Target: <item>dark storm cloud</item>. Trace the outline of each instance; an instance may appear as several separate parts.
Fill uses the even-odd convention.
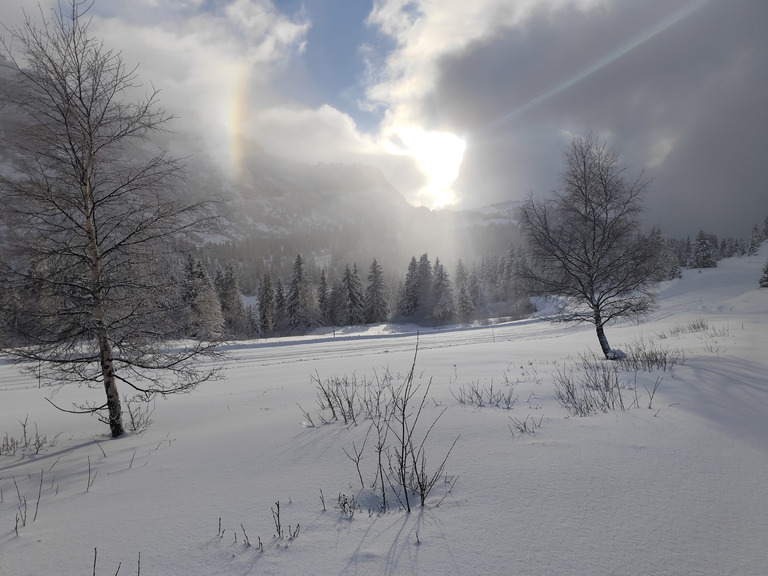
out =
[[[468,146],[456,188],[465,207],[523,198],[529,193],[545,193],[559,185],[562,157],[571,133],[583,134],[592,129],[618,151],[631,173],[644,168],[652,180],[647,201],[648,221],[662,225],[671,234],[692,234],[700,228],[723,234],[745,236],[768,212],[768,1],[673,2],[614,3],[604,10],[581,11],[565,9],[541,15],[523,25],[482,39],[440,61],[439,81],[423,105],[424,115],[438,128],[466,135]]]

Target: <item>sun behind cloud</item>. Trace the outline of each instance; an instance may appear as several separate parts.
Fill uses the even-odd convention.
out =
[[[406,127],[396,127],[392,131],[399,145],[392,144],[391,149],[393,153],[413,158],[424,176],[425,183],[417,193],[417,197],[421,204],[433,208],[441,208],[455,203],[457,199],[452,189],[453,184],[458,176],[466,147],[465,141],[457,135],[448,132],[426,131],[416,125]]]

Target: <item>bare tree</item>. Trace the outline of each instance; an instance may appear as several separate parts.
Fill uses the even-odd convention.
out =
[[[6,29],[3,85],[0,91],[7,113],[18,119],[17,126],[2,133],[6,161],[0,176],[0,199],[3,205],[2,312],[2,348],[51,383],[83,383],[106,390],[106,402],[77,404],[73,412],[104,413],[114,438],[124,433],[117,382],[127,385],[144,398],[185,391],[217,374],[214,363],[202,361],[216,352],[212,344],[169,342],[180,335],[182,293],[179,251],[186,235],[207,218],[203,205],[186,205],[176,200],[173,188],[180,181],[182,165],[150,142],[150,136],[164,129],[172,117],[157,106],[158,90],[133,100],[142,89],[136,68],[127,67],[120,54],[105,48],[102,42],[89,35],[87,13],[93,1],[66,0],[38,25],[28,16],[19,28]]]
[[[652,288],[659,274],[658,256],[661,251],[661,237],[656,229],[646,236],[640,233],[639,219],[642,195],[648,186],[641,174],[632,179],[625,178],[624,169],[619,166],[619,155],[598,140],[594,134],[583,137],[575,137],[565,155],[566,168],[562,176],[563,189],[548,200],[539,201],[529,197],[521,209],[521,224],[528,237],[529,258],[522,267],[522,273],[532,293],[540,295],[554,295],[561,298],[560,319],[565,321],[590,322],[594,324],[602,351],[609,360],[619,355],[610,348],[604,330],[605,323],[620,317],[639,317],[651,310],[654,303]]]

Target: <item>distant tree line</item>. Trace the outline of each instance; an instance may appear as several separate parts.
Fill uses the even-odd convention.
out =
[[[511,245],[504,254],[491,254],[467,266],[460,257],[450,272],[439,257],[432,261],[426,253],[412,257],[401,274],[386,274],[378,259],[374,259],[363,273],[355,263],[344,265],[339,272],[326,265],[328,259],[321,257],[308,260],[300,253],[296,256],[290,269],[276,263],[273,271],[267,267],[249,290],[244,290],[240,279],[253,273],[241,260],[238,266],[231,261],[222,266],[208,256],[188,257],[185,268],[184,306],[186,317],[186,337],[200,339],[264,337],[286,334],[301,334],[321,326],[338,327],[392,322],[439,326],[451,323],[465,324],[496,318],[520,318],[534,312],[525,278],[525,247]],[[660,279],[680,278],[682,269],[715,267],[720,259],[756,254],[763,239],[768,239],[768,216],[762,228],[755,225],[748,240],[727,237],[719,240],[716,235],[700,231],[693,240],[662,238],[659,230],[653,230],[654,244],[660,248],[659,261]]]
[[[224,267],[217,265],[212,275],[199,257],[187,256],[183,282],[186,337],[207,339],[252,337],[303,333],[321,326],[337,327],[373,324],[392,321],[437,326],[453,323],[468,323],[496,317],[519,318],[532,312],[533,308],[518,277],[522,251],[511,246],[504,255],[488,255],[469,267],[459,258],[451,274],[439,257],[432,262],[426,252],[418,258],[413,256],[399,281],[387,277],[376,257],[362,273],[356,263],[346,264],[339,274],[309,264],[300,253],[296,256],[289,274],[284,276],[268,270],[262,274],[254,296],[243,297],[237,266],[230,262]]]
[[[761,242],[768,239],[768,215],[761,226],[754,224],[748,239],[730,237],[718,239],[717,235],[700,230],[692,242],[690,237],[683,239],[667,240],[667,247],[679,268],[692,268],[696,269],[716,267],[718,261],[727,258],[734,257],[753,256],[758,252]]]

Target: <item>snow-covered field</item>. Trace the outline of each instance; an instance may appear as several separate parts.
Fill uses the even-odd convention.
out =
[[[625,373],[624,401],[632,408],[584,417],[572,416],[556,401],[552,374],[578,372],[579,354],[598,349],[594,330],[533,320],[477,328],[421,332],[416,367],[417,380],[432,385],[422,418],[426,425],[445,409],[427,441],[428,460],[437,465],[458,435],[445,471],[453,486],[440,480],[424,508],[378,512],[375,491],[361,488],[355,465],[345,454],[361,446],[370,423],[321,425],[311,377],[405,375],[411,366],[417,337],[411,327],[379,326],[370,330],[232,345],[224,379],[206,384],[191,394],[157,401],[150,430],[111,441],[97,419],[57,412],[43,398],[52,393],[7,365],[0,365],[0,436],[22,437],[22,421],[28,417],[27,433],[59,438],[37,455],[0,456],[0,575],[84,575],[97,574],[146,575],[339,574],[522,574],[763,575],[768,573],[768,290],[756,288],[768,243],[759,256],[721,261],[717,269],[684,272],[684,278],[665,284],[659,294],[660,309],[646,323],[608,326],[610,344],[623,349],[642,338],[646,344],[681,352],[679,364],[666,371]],[[488,386],[506,391],[512,385],[517,402],[511,410],[458,403],[454,395],[471,385]],[[55,397],[60,406],[83,400],[101,401],[102,392],[74,387],[60,390]],[[366,485],[374,480],[376,454],[367,447],[360,464]],[[338,508],[339,493],[360,503],[352,519]],[[278,500],[285,538],[276,538],[273,511]],[[297,402],[314,417],[317,427],[307,427]],[[530,424],[534,433],[520,433],[512,419]],[[649,391],[660,376],[661,382],[649,408]],[[682,330],[701,319],[707,330]]]

